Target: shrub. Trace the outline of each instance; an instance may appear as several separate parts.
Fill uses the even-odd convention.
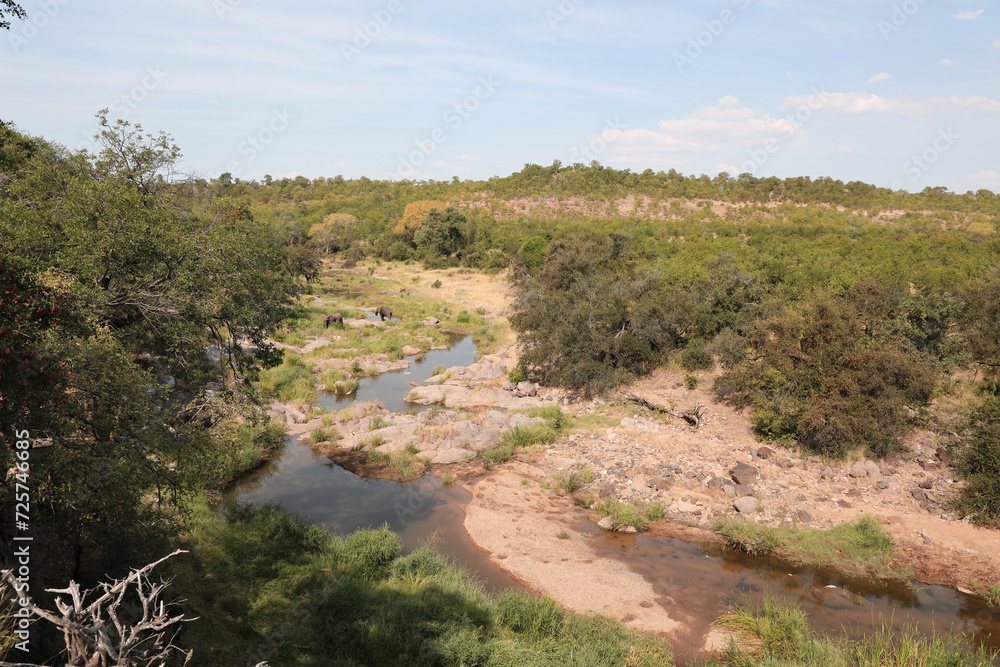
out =
[[[382,415],[375,415],[371,420],[369,426],[369,431],[373,431],[381,429],[390,426],[391,422],[387,418]]]
[[[468,323],[472,320],[470,315],[467,310],[463,310],[458,313],[456,318],[456,322],[461,323]]]
[[[681,354],[681,365],[686,371],[711,370],[714,366],[714,360],[704,340],[696,340],[690,342]]]
[[[610,517],[612,521],[612,528],[617,529],[623,527],[631,526],[639,530],[645,530],[649,524],[649,520],[640,508],[630,504],[622,503],[616,500],[608,498],[599,502],[596,509],[602,517]]]
[[[1000,528],[1000,397],[989,395],[970,420],[970,443],[957,460],[958,473],[968,481],[955,502],[956,509],[968,516],[978,525]]]
[[[436,289],[442,287],[443,282],[439,279],[436,279],[432,284],[431,286]]]
[[[691,375],[686,375],[684,379],[684,383],[686,388],[690,390],[696,389],[699,383],[698,377]]]
[[[754,428],[766,438],[795,439],[808,450],[835,458],[845,458],[849,452],[866,450],[879,459],[901,448],[901,438],[908,428],[908,407],[924,405],[935,390],[934,374],[910,344],[873,324],[867,327],[864,319],[846,299],[815,304],[804,316],[775,317],[760,326],[752,351],[742,363],[727,369],[715,384],[717,394],[739,408],[752,407]]]

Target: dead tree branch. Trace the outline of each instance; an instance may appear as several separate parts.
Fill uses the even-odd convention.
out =
[[[647,409],[674,417],[685,421],[695,429],[699,428],[704,412],[704,405],[698,404],[692,409],[683,413],[677,413],[665,406],[650,401],[642,397],[627,391],[623,391],[622,394],[627,400],[638,404]]]
[[[158,565],[172,557],[187,551],[177,550],[172,553],[131,573],[124,578],[101,584],[95,589],[84,592],[74,580],[65,589],[46,589],[54,595],[58,614],[38,607],[30,598],[27,607],[31,614],[59,626],[63,631],[68,656],[67,667],[162,667],[174,651],[181,651],[173,643],[180,622],[192,620],[181,613],[173,614],[160,597],[169,582],[153,583],[149,578],[150,572]],[[142,612],[137,620],[130,619],[126,607],[133,607],[136,597]],[[1,577],[13,586],[17,583],[12,571],[4,570]],[[87,605],[85,600],[92,592],[100,592],[99,596]],[[0,667],[5,667],[25,664],[0,662]]]

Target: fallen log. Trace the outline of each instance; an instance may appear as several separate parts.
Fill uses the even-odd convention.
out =
[[[699,428],[704,411],[704,406],[700,404],[696,404],[695,408],[683,413],[677,413],[665,406],[650,401],[642,397],[627,391],[623,391],[622,395],[629,401],[636,403],[644,408],[684,420],[696,429]]]

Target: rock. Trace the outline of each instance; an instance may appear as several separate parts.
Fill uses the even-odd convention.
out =
[[[754,488],[749,485],[741,484],[735,486],[735,492],[737,497],[756,496],[756,492]]]
[[[713,477],[708,479],[705,485],[707,488],[715,490],[721,490],[728,484],[728,480],[720,477]]]
[[[161,378],[160,383],[168,387],[173,388],[176,386],[176,381],[174,377],[169,375],[166,375]]]
[[[517,384],[517,392],[519,396],[533,397],[537,395],[537,386],[531,382],[524,381]]]
[[[402,347],[401,351],[404,356],[412,356],[417,355],[422,353],[423,351],[418,348],[410,345],[406,345]]]
[[[960,585],[956,585],[956,591],[964,594],[972,596],[976,594],[972,591]]]
[[[946,448],[942,446],[937,448],[936,452],[936,456],[941,463],[945,465],[950,465],[952,461],[951,455],[948,452]]]
[[[306,423],[308,421],[306,415],[294,408],[286,405],[285,410],[285,420],[289,425]]]
[[[854,478],[862,478],[868,476],[868,470],[865,463],[860,461],[853,464],[849,470],[849,475]]]
[[[605,517],[598,521],[598,526],[605,530],[609,531],[613,530],[613,521],[611,517]]]
[[[513,392],[516,390],[516,385],[512,382],[508,380],[502,385],[502,389],[506,391]]]
[[[434,317],[428,317],[423,320],[423,326],[436,326],[440,324],[440,320]]]
[[[931,471],[936,470],[938,466],[936,463],[923,458],[918,459],[918,465],[925,471]]]
[[[430,461],[435,464],[450,464],[463,462],[475,456],[475,453],[463,448],[451,448],[437,452],[435,456]]]
[[[802,523],[810,523],[812,520],[811,514],[807,511],[803,509],[799,509],[793,513],[793,517],[797,522]]]
[[[698,506],[684,501],[680,501],[677,506],[677,510],[683,513],[696,513],[701,511],[701,508]]]
[[[604,499],[611,498],[615,498],[617,494],[613,485],[606,483],[600,488],[599,492],[599,496]]]
[[[770,459],[774,452],[770,447],[766,446],[761,446],[757,451],[757,456],[761,459],[765,460]]]
[[[851,488],[853,489],[848,490],[845,495],[854,498],[858,498],[862,497],[862,493],[860,490]]]
[[[755,481],[759,474],[757,468],[744,463],[739,463],[729,471],[732,478],[738,485],[748,485]]]
[[[853,507],[851,503],[843,499],[838,499],[837,504],[841,507],[846,509],[850,509]]]
[[[923,489],[916,488],[911,490],[911,494],[914,500],[918,501],[922,501],[926,500],[926,495]]]
[[[760,504],[758,499],[748,496],[737,499],[737,500],[733,502],[733,507],[739,512],[743,514],[750,514],[755,513],[758,509]]]
[[[933,488],[933,480],[929,478],[923,480],[918,483],[918,487],[921,489],[928,490]]]
[[[832,479],[836,475],[836,471],[831,467],[826,467],[821,474],[821,479]]]
[[[878,481],[876,485],[879,489],[884,490],[888,488],[889,486],[889,482],[884,479]]]
[[[723,492],[729,497],[735,498],[737,494],[736,488],[737,487],[731,484],[727,484],[722,487]]]
[[[877,483],[879,481],[883,478],[883,476],[879,467],[875,462],[870,460],[865,462],[865,467],[868,473],[868,477]]]

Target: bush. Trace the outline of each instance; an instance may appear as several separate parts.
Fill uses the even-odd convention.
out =
[[[908,342],[872,325],[867,328],[863,318],[846,299],[828,303],[820,302],[804,315],[772,318],[756,332],[753,350],[745,361],[727,369],[716,381],[716,393],[739,408],[752,408],[754,428],[768,439],[797,439],[807,450],[835,458],[843,458],[853,451],[867,451],[879,459],[901,448],[901,437],[908,431],[909,408],[926,404],[935,388],[935,378],[930,368]]]
[[[431,286],[436,289],[442,287],[442,283],[440,279],[436,279],[432,284]]]
[[[390,260],[404,262],[412,258],[413,254],[413,249],[406,243],[402,241],[396,241],[389,249],[388,254]]]
[[[691,375],[686,375],[684,381],[685,387],[690,390],[696,389],[699,383],[698,377]]]
[[[714,360],[704,341],[698,340],[690,342],[681,355],[681,364],[684,369],[688,371],[707,370],[714,368]]]
[[[970,420],[970,445],[957,459],[958,473],[968,481],[954,504],[962,514],[969,516],[978,525],[1000,529],[1000,397],[989,395]]]
[[[467,310],[463,310],[458,313],[456,320],[457,323],[468,323],[472,320],[470,315]]]
[[[386,524],[377,529],[371,529],[359,530],[353,533],[344,541],[343,552],[344,558],[360,576],[371,580],[383,578],[387,575],[394,560],[399,554],[401,549],[399,537],[389,529]]]

